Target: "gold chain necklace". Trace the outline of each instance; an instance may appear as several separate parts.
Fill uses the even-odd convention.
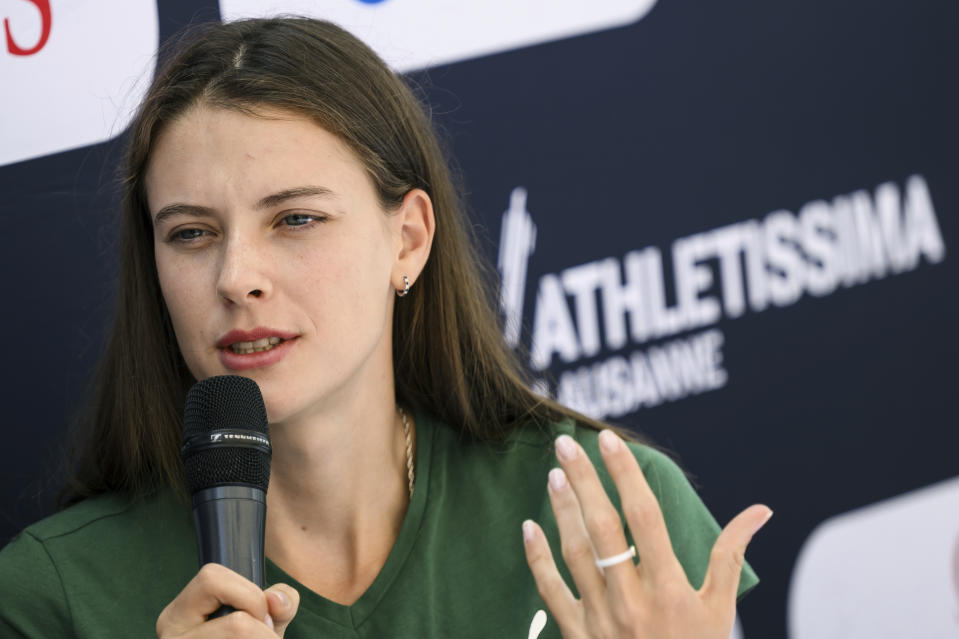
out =
[[[406,412],[400,407],[398,410],[400,414],[405,434],[406,442],[406,464],[408,473],[408,485],[410,500],[412,499],[414,487],[414,471],[412,455],[412,440],[411,429]]]

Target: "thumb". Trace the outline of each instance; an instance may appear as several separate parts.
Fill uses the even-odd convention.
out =
[[[712,549],[707,573],[700,592],[703,599],[719,606],[726,606],[729,602],[734,605],[741,573],[745,560],[745,551],[753,536],[772,517],[773,511],[765,505],[756,504],[739,513],[721,532]]]
[[[275,584],[265,591],[270,615],[274,624],[274,629],[278,637],[283,637],[285,630],[296,614],[300,598],[298,591],[287,584]]]

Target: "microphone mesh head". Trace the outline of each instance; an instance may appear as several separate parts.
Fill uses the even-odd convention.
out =
[[[252,380],[238,376],[216,376],[198,382],[188,391],[184,413],[184,443],[213,430],[227,429],[252,431],[268,438],[268,426],[265,406],[258,385]],[[250,485],[266,491],[269,483],[270,465],[270,453],[255,448],[221,444],[194,451],[186,446],[183,451],[186,483],[191,494],[209,487],[228,485]]]

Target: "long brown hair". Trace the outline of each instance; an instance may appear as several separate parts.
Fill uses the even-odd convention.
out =
[[[410,189],[421,188],[431,196],[437,221],[430,260],[409,294],[395,305],[393,331],[395,385],[398,402],[431,414],[475,439],[498,440],[520,425],[542,426],[567,417],[597,428],[601,425],[531,391],[514,357],[504,343],[492,302],[490,274],[478,257],[451,172],[425,112],[411,89],[364,44],[334,24],[301,17],[204,24],[180,40],[159,70],[131,126],[125,163],[121,256],[115,319],[96,377],[91,402],[82,424],[70,479],[61,501],[68,504],[109,490],[144,495],[166,485],[182,486],[179,452],[182,408],[186,391],[194,381],[179,352],[156,274],[152,226],[145,196],[144,175],[157,134],[190,107],[199,103],[256,114],[258,107],[274,107],[302,114],[345,141],[369,172],[384,210],[394,209]]]

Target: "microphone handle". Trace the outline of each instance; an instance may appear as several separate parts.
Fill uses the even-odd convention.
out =
[[[208,488],[196,492],[192,498],[194,523],[197,536],[200,566],[210,563],[221,564],[247,578],[262,589],[265,584],[265,550],[264,546],[266,510],[265,490],[248,486],[228,485]],[[220,617],[234,611],[232,607],[222,605],[210,618]]]

